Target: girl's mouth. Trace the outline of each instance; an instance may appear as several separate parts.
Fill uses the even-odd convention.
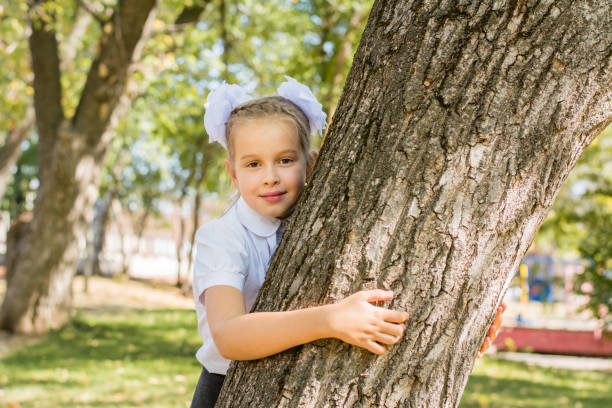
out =
[[[268,202],[276,202],[282,200],[282,199],[286,193],[284,192],[276,192],[274,193],[270,193],[261,195],[261,199],[262,198]]]

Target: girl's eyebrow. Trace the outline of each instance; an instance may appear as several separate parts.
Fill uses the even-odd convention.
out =
[[[298,154],[297,150],[293,149],[287,149],[277,153],[278,156],[289,153],[296,155]],[[247,155],[243,155],[239,160],[239,161],[243,161],[250,158],[254,157],[258,157],[257,156],[256,154],[245,154]]]
[[[242,161],[248,158],[254,157],[258,156],[254,154],[246,154],[248,155],[244,155],[238,160]]]
[[[278,155],[282,155],[284,154],[291,153],[295,155],[297,155],[297,151],[294,149],[287,149],[285,150],[284,150],[278,153]]]

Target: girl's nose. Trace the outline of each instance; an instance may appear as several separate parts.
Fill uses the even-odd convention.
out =
[[[269,166],[264,177],[264,183],[270,185],[274,185],[279,183],[280,179],[277,172],[275,167],[273,166]]]

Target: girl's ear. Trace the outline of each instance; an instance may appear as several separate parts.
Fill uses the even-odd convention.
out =
[[[311,151],[310,154],[312,158],[312,162],[311,164],[307,164],[306,173],[306,179],[308,180],[313,169],[317,159],[318,159],[318,152],[314,151]]]
[[[233,186],[238,190],[239,190],[239,186],[238,181],[236,175],[235,169],[231,161],[227,158],[225,160],[226,169],[232,180]]]

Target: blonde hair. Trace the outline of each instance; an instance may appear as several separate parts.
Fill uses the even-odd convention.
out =
[[[300,146],[305,157],[308,165],[312,165],[314,160],[310,153],[310,127],[308,119],[302,110],[292,102],[280,96],[270,96],[252,100],[242,104],[232,110],[228,119],[226,126],[226,134],[227,148],[231,160],[233,156],[233,145],[232,130],[241,120],[256,119],[271,116],[277,116],[288,119],[294,124],[299,138]]]

